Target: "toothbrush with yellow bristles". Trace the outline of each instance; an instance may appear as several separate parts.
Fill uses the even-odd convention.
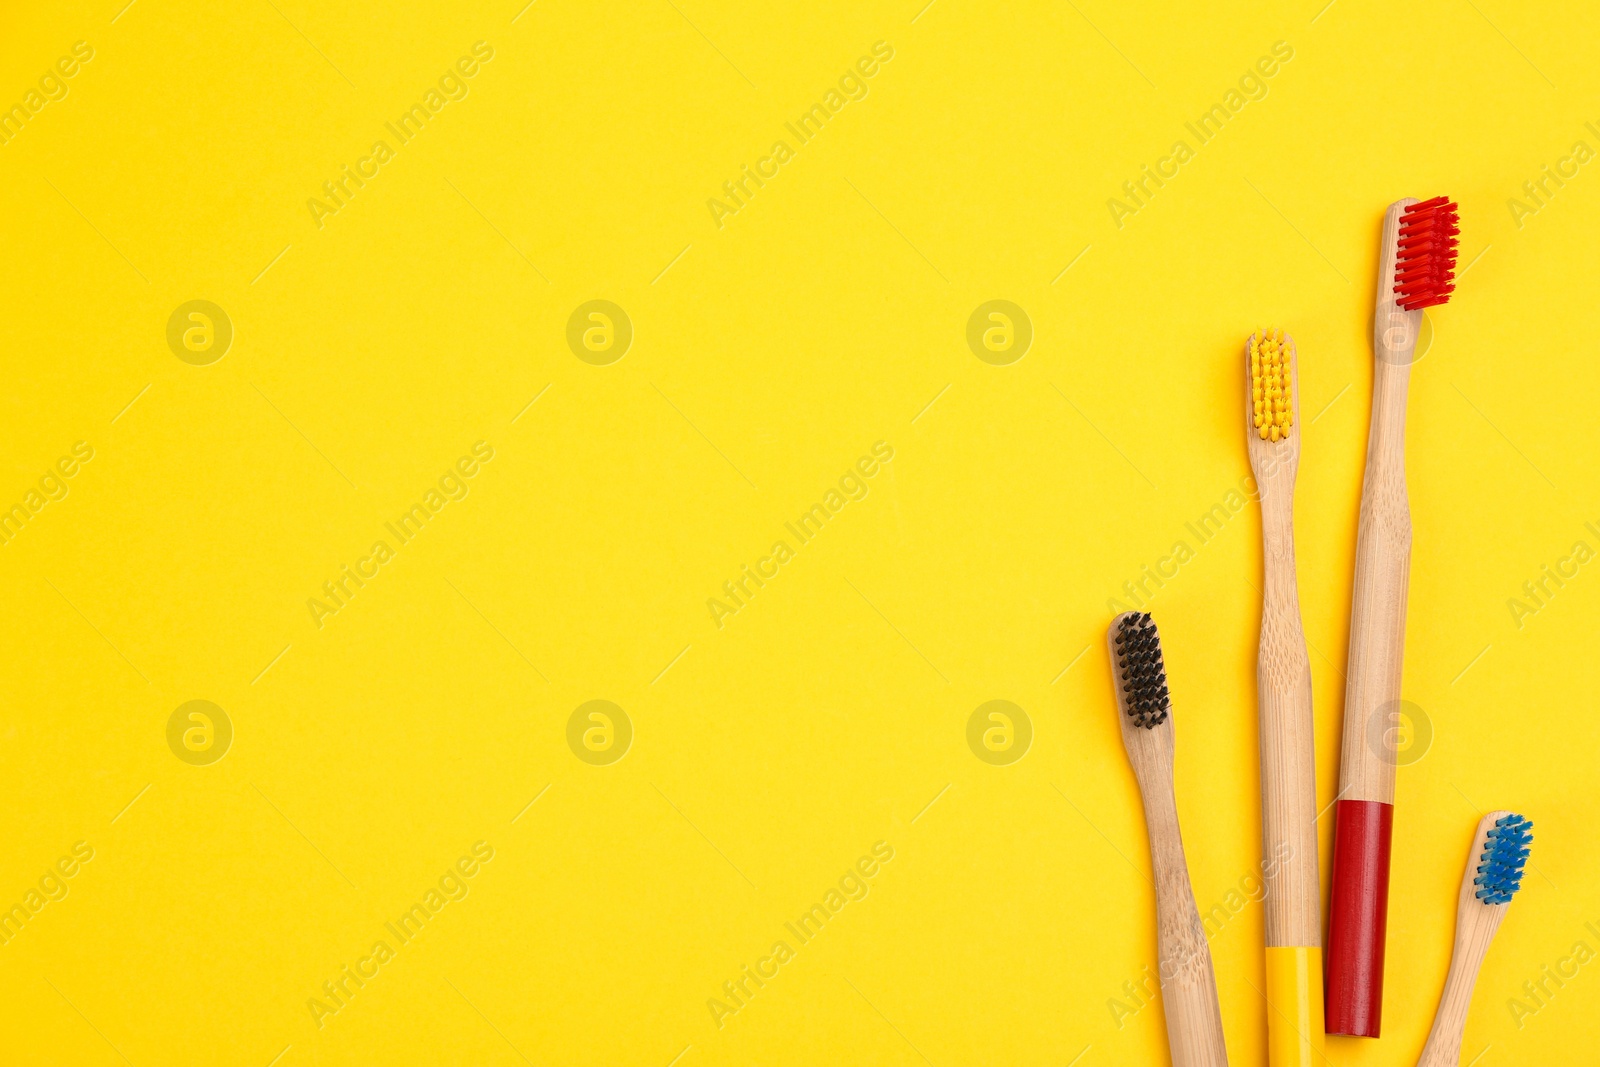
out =
[[[1264,580],[1258,671],[1265,931],[1265,967],[1268,1032],[1268,1061],[1271,1067],[1310,1067],[1323,1060],[1324,1006],[1311,677],[1298,600],[1293,537],[1293,498],[1301,436],[1294,431],[1298,401],[1297,354],[1293,340],[1281,330],[1257,330],[1247,341],[1247,447],[1262,511]]]
[[[1291,361],[1293,343],[1280,328],[1276,331],[1258,330],[1248,341],[1253,416],[1252,424],[1259,438],[1275,443],[1288,438],[1294,422],[1293,387]]]

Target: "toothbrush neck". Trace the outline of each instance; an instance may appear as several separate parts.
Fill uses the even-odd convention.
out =
[[[1269,592],[1282,592],[1293,596],[1295,576],[1293,529],[1293,482],[1288,480],[1287,484],[1270,484],[1263,487],[1261,502],[1265,572],[1264,576]],[[1277,587],[1286,582],[1288,587],[1279,591]]]
[[[1373,393],[1371,436],[1374,442],[1398,445],[1403,439],[1409,389],[1410,365],[1390,363],[1380,360],[1375,363]]]

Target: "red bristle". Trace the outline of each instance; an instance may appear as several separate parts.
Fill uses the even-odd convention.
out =
[[[1454,289],[1453,281],[1459,235],[1457,205],[1446,197],[1441,196],[1409,206],[1400,218],[1394,292],[1400,306],[1408,311],[1446,303]]]

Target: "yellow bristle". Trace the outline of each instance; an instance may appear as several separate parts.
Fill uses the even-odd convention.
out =
[[[1262,440],[1276,442],[1287,438],[1294,421],[1290,378],[1292,346],[1281,329],[1259,329],[1248,338],[1247,347],[1251,384],[1252,424]]]

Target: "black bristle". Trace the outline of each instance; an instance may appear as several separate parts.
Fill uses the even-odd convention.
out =
[[[1136,726],[1151,729],[1165,721],[1171,708],[1157,629],[1149,613],[1133,613],[1122,618],[1113,641],[1117,648],[1117,665],[1129,715]]]

